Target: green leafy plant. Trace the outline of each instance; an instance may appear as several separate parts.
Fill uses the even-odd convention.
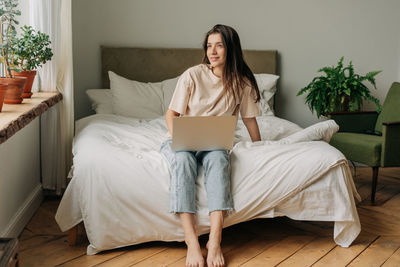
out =
[[[52,51],[50,47],[51,42],[48,35],[39,31],[36,32],[31,26],[25,26],[21,27],[22,33],[20,38],[15,38],[11,49],[14,56],[13,59],[13,65],[16,66],[22,70],[27,71],[35,70],[51,59],[53,55]]]
[[[22,15],[21,13],[17,8],[18,4],[18,0],[0,0],[0,19],[3,31],[2,35],[0,31],[0,60],[4,67],[6,77],[12,77],[11,70],[20,70],[13,65],[13,60],[14,56],[11,49],[12,46],[16,37],[16,26],[20,23],[16,20],[16,16]]]
[[[322,72],[326,75],[316,77],[305,87],[300,90],[297,94],[298,96],[308,92],[305,102],[309,107],[311,111],[317,113],[318,119],[321,115],[326,116],[331,112],[338,111],[353,111],[360,110],[363,104],[363,100],[375,103],[377,112],[381,112],[381,106],[378,99],[372,96],[367,86],[362,83],[368,81],[376,88],[375,79],[374,77],[382,71],[375,71],[369,72],[364,76],[355,73],[352,62],[350,61],[349,65],[345,67],[343,65],[343,57],[341,57],[337,66],[328,67],[324,67],[318,70],[318,72]]]

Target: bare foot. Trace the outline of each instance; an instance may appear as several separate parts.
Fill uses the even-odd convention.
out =
[[[187,247],[186,266],[189,267],[204,267],[204,260],[199,244],[197,243],[198,244],[188,245]]]
[[[207,266],[210,267],[221,267],[225,266],[225,263],[221,248],[220,244],[217,242],[211,242],[209,241],[206,246],[208,251],[207,256]]]

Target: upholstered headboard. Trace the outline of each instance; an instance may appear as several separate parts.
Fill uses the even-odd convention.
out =
[[[203,49],[175,48],[140,48],[118,47],[112,47],[102,46],[101,51],[102,67],[101,71],[102,83],[103,88],[110,88],[109,84],[108,71],[110,70],[126,78],[143,82],[158,82],[166,79],[175,77],[181,74],[188,68],[201,63],[203,55]],[[246,62],[254,73],[265,73],[276,74],[277,62],[277,50],[245,50],[243,51]]]

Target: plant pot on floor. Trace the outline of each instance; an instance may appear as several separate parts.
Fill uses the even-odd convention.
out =
[[[33,71],[22,71],[18,73],[18,72],[13,71],[13,76],[18,77],[26,77],[27,79],[27,80],[24,87],[22,95],[22,98],[31,98],[32,94],[31,92],[33,83],[36,75],[36,70],[31,70]]]
[[[23,102],[22,94],[27,78],[23,77],[19,77],[9,78],[2,77],[1,79],[0,77],[0,83],[3,84],[7,84],[8,87],[5,95],[4,102],[6,104],[19,104]]]
[[[4,97],[6,93],[7,89],[7,85],[5,84],[0,84],[0,112],[1,112],[4,100]]]

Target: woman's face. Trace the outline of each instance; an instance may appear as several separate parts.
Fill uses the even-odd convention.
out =
[[[213,68],[219,67],[223,67],[225,66],[226,56],[226,50],[223,44],[223,41],[221,35],[222,34],[216,33],[208,35],[207,46],[207,56],[210,63]]]

